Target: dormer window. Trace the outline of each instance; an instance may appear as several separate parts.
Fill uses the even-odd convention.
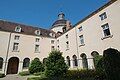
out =
[[[36,30],[35,33],[36,35],[40,35],[41,34],[40,30]]]
[[[55,37],[55,34],[53,33],[48,34],[52,37]]]
[[[21,32],[21,27],[20,26],[16,26],[15,31],[17,32]]]

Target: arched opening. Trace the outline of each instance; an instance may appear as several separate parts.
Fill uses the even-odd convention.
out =
[[[93,58],[94,67],[96,64],[95,57],[99,55],[100,54],[96,51],[93,51],[91,54]]]
[[[13,57],[9,59],[8,63],[7,74],[17,74],[18,70],[19,60],[17,57]]]
[[[77,56],[75,55],[73,55],[73,66],[78,66]]]
[[[30,59],[29,58],[25,58],[23,61],[23,69],[27,69],[29,67],[30,63]]]
[[[3,58],[0,57],[0,71],[2,69],[3,65]]]
[[[80,55],[82,59],[82,62],[83,68],[88,69],[88,63],[86,53],[85,55],[84,53]]]
[[[44,58],[43,60],[43,64],[46,64],[47,58]]]
[[[67,65],[70,66],[70,57],[68,55],[66,58],[67,61]]]

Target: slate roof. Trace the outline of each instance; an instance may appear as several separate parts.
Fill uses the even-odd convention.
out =
[[[24,25],[26,24],[21,24],[13,22],[6,21],[4,20],[0,20],[0,30],[5,31],[11,32],[15,32],[15,30],[16,26],[20,26],[21,28],[21,32],[18,33],[32,35],[36,35],[35,32],[36,30],[40,30],[41,34],[40,36],[51,37],[49,34],[51,33],[55,34],[56,33],[51,30],[46,30],[48,29],[39,28],[34,26]]]

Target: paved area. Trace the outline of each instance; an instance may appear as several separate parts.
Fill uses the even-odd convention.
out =
[[[11,75],[6,75],[6,77],[2,78],[0,78],[0,80],[27,80],[28,77],[33,77],[33,75],[27,76],[20,76],[17,74],[13,74]]]

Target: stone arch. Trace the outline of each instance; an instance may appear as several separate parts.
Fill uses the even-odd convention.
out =
[[[8,74],[17,74],[18,72],[19,60],[19,58],[17,57],[11,57],[8,62],[7,73]]]
[[[28,58],[24,58],[23,63],[23,69],[25,69],[29,67],[30,63],[30,59]]]
[[[78,66],[77,56],[75,55],[73,55],[73,66]]]
[[[0,59],[0,68],[1,70],[3,66],[3,62],[4,60],[1,56]]]
[[[93,58],[93,63],[95,67],[96,62],[95,59],[96,56],[100,54],[96,51],[93,51],[91,54]]]
[[[48,58],[43,58],[43,64],[45,64],[47,59]]]
[[[68,56],[66,57],[67,65],[70,66],[71,65],[70,62],[70,57]]]
[[[96,51],[94,51],[90,54],[94,57],[97,55],[98,55],[100,54]]]
[[[87,57],[85,53],[83,53],[79,56],[82,58],[82,62],[83,68],[88,69],[88,64]]]

